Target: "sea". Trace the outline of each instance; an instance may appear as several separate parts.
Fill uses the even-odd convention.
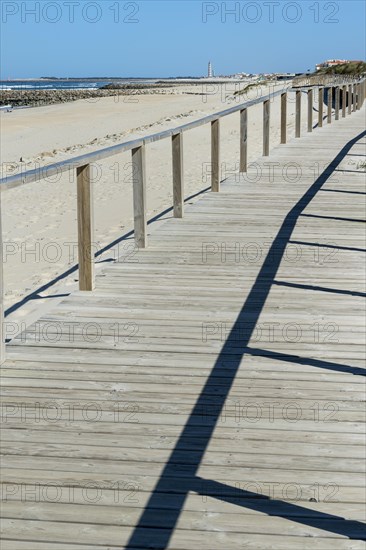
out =
[[[157,81],[157,79],[135,79],[131,78],[127,79],[121,78],[122,79],[113,78],[109,79],[46,79],[24,80],[4,80],[0,81],[0,90],[46,90],[59,89],[63,90],[74,89],[97,89],[113,82],[122,84],[137,83],[153,83]]]

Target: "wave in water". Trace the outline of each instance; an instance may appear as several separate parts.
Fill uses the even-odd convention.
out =
[[[0,81],[0,90],[44,90],[51,89],[49,90],[66,89],[94,89],[99,88],[109,83],[109,81],[98,82],[80,81],[57,81],[53,82],[47,81],[48,82],[36,81]]]
[[[76,89],[96,89],[116,81],[115,79],[111,80],[99,81],[78,80],[72,81],[67,80],[47,81],[34,80],[20,81],[0,81],[0,90],[48,90],[46,89],[54,90],[61,89],[59,90]],[[121,79],[117,82],[126,84],[136,82],[134,79]],[[142,83],[155,82],[152,80],[142,80],[142,79],[137,82]]]

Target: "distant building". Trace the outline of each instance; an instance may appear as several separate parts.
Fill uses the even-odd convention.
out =
[[[213,70],[211,62],[211,60],[208,64],[208,78],[212,78],[213,76]]]
[[[328,60],[322,63],[316,65],[316,70],[319,71],[320,69],[332,67],[339,65],[351,63],[359,63],[362,61],[356,60],[345,60],[331,59],[333,60]]]

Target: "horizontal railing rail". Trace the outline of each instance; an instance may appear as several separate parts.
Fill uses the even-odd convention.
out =
[[[130,151],[136,148],[180,134],[207,124],[216,120],[237,112],[272,99],[286,92],[299,91],[298,88],[291,90],[291,86],[290,88],[273,91],[266,96],[260,97],[209,115],[188,123],[156,133],[132,140],[124,142],[83,155],[77,156],[67,160],[43,166],[38,167],[34,169],[21,172],[0,179],[0,190],[10,189],[28,183],[33,183],[42,179],[57,175],[72,169],[76,169],[82,166],[100,161],[115,155]],[[306,85],[304,86],[302,91],[307,91]],[[318,88],[317,85],[312,88]]]
[[[340,86],[346,84],[351,84],[356,83],[363,79],[364,77],[360,75],[342,75],[320,74],[310,75],[304,74],[293,79],[292,84],[294,88],[300,87],[319,86],[325,86],[329,85],[334,86]]]
[[[307,94],[307,132],[313,132],[313,110],[314,92],[318,91],[318,127],[322,127],[324,119],[324,103],[327,107],[327,123],[332,123],[333,111],[335,120],[360,109],[364,102],[366,94],[366,79],[351,83],[337,78],[337,85],[332,81],[323,86],[316,86],[301,88],[281,88],[266,95],[206,116],[186,124],[102,149],[64,161],[11,175],[0,180],[0,192],[71,170],[76,170],[79,277],[79,288],[83,291],[90,291],[94,289],[95,282],[93,244],[94,229],[93,224],[93,174],[96,162],[121,153],[131,151],[134,168],[132,178],[133,190],[134,234],[137,247],[144,249],[147,245],[147,221],[145,147],[150,143],[171,138],[172,155],[173,210],[175,218],[182,218],[184,214],[184,183],[183,136],[185,132],[211,123],[211,191],[220,192],[220,118],[236,113],[240,113],[240,153],[239,171],[244,174],[248,168],[248,108],[263,103],[263,156],[268,156],[270,149],[270,103],[276,96],[281,96],[280,113],[280,144],[287,143],[287,114],[288,92],[295,92],[295,138],[301,137],[302,119],[302,95]],[[0,211],[0,253],[1,257],[0,282],[0,364],[5,359],[4,325],[3,278],[1,215]]]
[[[16,174],[0,179],[0,189],[9,189],[27,183],[38,181],[46,177],[50,177],[72,169],[96,162],[121,153],[130,151],[136,148],[171,137],[178,134],[200,127],[216,120],[263,102],[271,99],[283,93],[283,89],[272,92],[265,96],[248,101],[198,119],[186,124],[141,137],[134,140],[124,142],[83,155],[75,157],[61,162],[48,165]]]

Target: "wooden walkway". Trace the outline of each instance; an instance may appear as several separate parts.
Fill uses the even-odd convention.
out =
[[[2,550],[163,549],[179,550],[364,549],[365,491],[364,386],[363,369],[365,314],[364,306],[365,204],[364,174],[356,170],[360,155],[365,154],[364,109],[279,148],[250,168],[247,176],[231,177],[223,183],[221,193],[209,193],[187,208],[184,219],[169,219],[149,237],[149,248],[108,266],[99,275],[95,292],[72,294],[9,346],[3,373],[3,429]]]

